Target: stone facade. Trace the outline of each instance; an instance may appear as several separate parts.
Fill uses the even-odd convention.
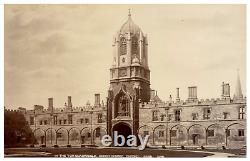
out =
[[[188,101],[182,101],[176,102],[170,101],[163,103],[153,102],[140,104],[140,121],[139,134],[143,135],[149,133],[151,137],[150,144],[153,145],[182,146],[214,146],[219,147],[226,146],[232,148],[239,148],[246,144],[246,128],[246,112],[245,114],[246,103],[246,99],[232,99],[227,99],[196,100],[192,102]]]
[[[100,139],[103,135],[107,133],[106,126],[106,106],[102,105],[94,106],[87,105],[83,107],[75,107],[69,108],[67,107],[50,110],[43,109],[39,109],[29,110],[25,112],[25,116],[30,125],[34,132],[34,134],[37,140],[37,144],[45,144],[48,146],[61,145],[63,146],[70,145],[74,146],[83,144],[88,145],[93,144],[100,145]]]
[[[232,99],[230,96],[230,84],[222,82],[222,98],[202,100],[198,98],[197,93],[198,88],[195,86],[188,87],[189,91],[187,100],[184,101],[179,98],[179,88],[177,88],[176,101],[172,100],[172,96],[169,97],[169,101],[163,102],[158,96],[156,91],[150,89],[150,71],[148,67],[148,42],[147,37],[138,26],[133,23],[130,13],[128,19],[115,36],[113,43],[113,63],[110,69],[110,86],[106,103],[100,103],[100,95],[95,93],[95,102],[93,106],[88,103],[83,107],[74,107],[69,96],[68,103],[62,108],[53,108],[53,98],[49,98],[49,104],[47,109],[39,105],[35,105],[33,110],[24,110],[25,116],[27,120],[34,132],[38,145],[54,146],[52,145],[65,146],[96,145],[101,146],[101,137],[106,134],[113,136],[113,132],[115,131],[126,136],[131,134],[150,135],[148,146],[204,146],[238,148],[243,147],[246,143],[246,100],[243,96],[241,89],[239,75],[237,83],[236,93]]]

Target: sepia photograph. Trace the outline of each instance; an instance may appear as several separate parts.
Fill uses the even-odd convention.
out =
[[[8,158],[21,157],[64,157],[87,158],[170,158],[174,157],[181,158],[212,158],[246,158],[247,123],[246,54],[246,4],[4,4],[4,157]]]

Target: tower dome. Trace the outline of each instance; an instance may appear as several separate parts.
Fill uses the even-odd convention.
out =
[[[121,33],[127,33],[129,32],[135,34],[139,34],[141,30],[133,21],[131,17],[131,14],[129,10],[128,19],[121,27],[120,30]]]

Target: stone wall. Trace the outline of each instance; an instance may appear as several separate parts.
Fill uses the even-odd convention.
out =
[[[239,119],[239,107],[246,107],[246,100],[218,100],[213,99],[209,100],[198,100],[195,102],[182,101],[176,102],[158,102],[140,103],[139,112],[139,124],[138,133],[143,136],[146,135],[150,135],[148,146],[160,146],[164,145],[169,146],[208,146],[217,147],[226,146],[230,148],[238,148],[243,147],[246,143],[246,114],[244,114],[244,118]],[[34,117],[35,124],[30,125],[34,132],[38,145],[45,144],[49,146],[57,145],[62,146],[70,145],[75,146],[95,144],[102,147],[101,137],[107,133],[106,121],[107,117],[106,106],[87,106],[85,107],[75,107],[71,110],[63,109],[64,108],[54,109],[53,113],[46,110],[38,111],[30,110],[25,112],[25,116],[28,122],[31,123],[29,118]],[[204,117],[204,109],[210,109],[209,118]],[[72,124],[69,124],[68,119],[68,115],[72,115]],[[153,120],[153,113],[157,110],[157,119]],[[179,119],[176,120],[176,110],[180,111]],[[52,118],[57,115],[57,124],[54,124],[53,119]],[[62,123],[61,126],[58,122],[60,120],[66,120],[66,124]],[[102,114],[102,120],[98,119],[98,115]],[[44,125],[44,120],[47,120],[47,125]],[[193,118],[193,113],[198,114]],[[42,125],[39,124],[43,121]]]

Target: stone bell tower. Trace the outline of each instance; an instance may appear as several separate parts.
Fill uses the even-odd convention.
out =
[[[142,30],[133,22],[131,16],[130,11],[128,15],[128,20],[124,23],[114,37],[113,42],[113,61],[112,65],[110,69],[110,87],[108,93],[108,111],[107,115],[108,117],[107,124],[108,134],[112,136],[114,129],[124,135],[131,134],[137,134],[139,123],[139,102],[150,102],[150,71],[148,67],[148,45],[147,36],[143,34]]]

